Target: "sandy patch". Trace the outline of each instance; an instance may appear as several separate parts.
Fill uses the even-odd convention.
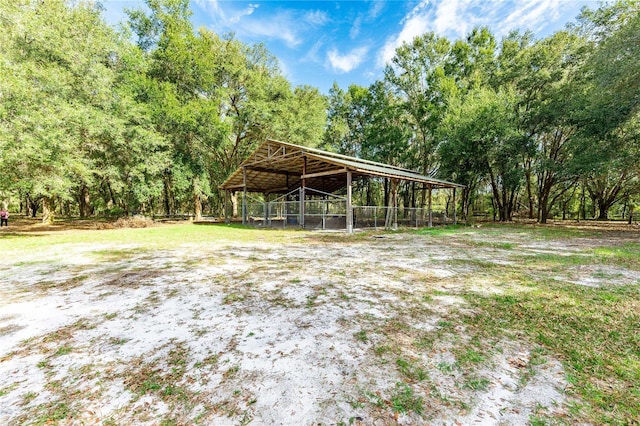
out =
[[[465,342],[463,326],[455,330],[461,339],[442,338],[442,331],[467,305],[458,292],[501,293],[506,285],[475,274],[474,261],[482,261],[489,249],[497,265],[508,266],[515,255],[564,252],[575,253],[588,242],[580,241],[572,245],[539,242],[528,244],[512,236],[508,243],[517,244],[518,250],[479,246],[472,236],[457,236],[448,244],[412,234],[397,234],[371,240],[277,244],[237,244],[230,248],[213,243],[117,256],[108,253],[136,249],[132,245],[69,245],[61,255],[57,248],[12,259],[0,272],[0,424],[17,424],[47,415],[76,424],[112,421],[117,423],[156,424],[164,420],[179,423],[281,425],[322,424],[524,424],[539,413],[551,416],[562,415],[566,398],[562,390],[566,384],[561,364],[548,354],[542,362],[531,363],[533,346],[521,341],[505,341],[501,352],[490,350],[473,369],[462,368],[453,351],[459,342]],[[615,281],[638,282],[637,271],[584,269],[556,275],[558,279],[602,285]]]

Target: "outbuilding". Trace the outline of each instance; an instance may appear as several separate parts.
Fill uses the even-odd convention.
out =
[[[349,234],[354,230],[355,216],[373,219],[359,222],[381,227],[383,218],[385,227],[398,228],[398,182],[403,181],[416,183],[419,189],[426,191],[426,209],[421,209],[425,226],[432,226],[432,190],[437,189],[448,189],[452,191],[454,206],[456,190],[465,186],[435,178],[407,169],[271,139],[266,139],[221,186],[222,190],[242,195],[242,222],[268,226],[296,226],[304,228],[330,228],[343,227]],[[353,182],[366,178],[389,179],[391,194],[388,206],[353,206]],[[254,199],[250,194],[260,194],[262,199]],[[416,209],[414,213],[416,224],[420,212]],[[452,216],[453,224],[456,220],[454,207]]]

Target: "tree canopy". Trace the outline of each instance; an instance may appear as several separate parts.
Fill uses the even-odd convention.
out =
[[[640,79],[640,1],[622,0],[583,11],[568,28],[537,40],[531,32],[515,31],[498,41],[489,27],[474,28],[465,38],[453,40],[428,32],[399,47],[380,79],[367,87],[354,84],[344,89],[335,84],[326,96],[310,85],[293,87],[280,70],[277,59],[262,44],[246,45],[233,36],[193,27],[188,0],[148,0],[145,10],[128,10],[126,22],[116,30],[105,23],[99,3],[87,1],[4,1],[0,1],[0,162],[2,203],[48,221],[56,214],[68,216],[119,215],[134,213],[220,215],[224,202],[218,187],[260,142],[268,137],[397,165],[466,185],[459,208],[464,216],[472,214],[476,200],[488,198],[497,220],[508,221],[517,215],[545,222],[554,215],[607,219],[613,210],[627,214],[640,200]],[[365,203],[387,200],[389,188],[367,182]],[[399,193],[406,205],[423,206],[426,198],[408,187]]]

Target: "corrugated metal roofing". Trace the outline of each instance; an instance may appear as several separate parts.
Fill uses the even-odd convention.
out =
[[[245,185],[243,170],[246,170],[246,189],[250,192],[275,193],[285,193],[302,186],[303,170],[306,169],[305,186],[329,193],[336,191],[346,186],[346,171],[351,171],[354,179],[366,176],[383,177],[421,183],[436,188],[459,188],[465,186],[459,184],[429,177],[414,171],[394,166],[297,145],[269,139],[262,143],[221,186],[222,189],[243,189]]]

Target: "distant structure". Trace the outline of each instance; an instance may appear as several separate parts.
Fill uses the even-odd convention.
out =
[[[396,229],[398,225],[398,183],[402,181],[413,182],[419,185],[418,190],[426,190],[428,194],[427,208],[412,211],[409,220],[432,227],[432,190],[445,188],[452,190],[454,207],[456,190],[465,186],[423,175],[414,171],[380,163],[274,140],[267,138],[220,187],[228,192],[242,193],[242,223],[260,226],[296,226],[308,229],[344,228],[349,233],[353,232],[355,221],[353,216],[358,215],[357,224],[361,227],[382,225]],[[354,206],[352,202],[354,181],[368,178],[389,179],[391,193],[389,206]],[[262,194],[261,200],[253,199],[250,194]],[[229,210],[225,205],[225,217],[229,221]],[[455,208],[451,219],[456,222]]]

